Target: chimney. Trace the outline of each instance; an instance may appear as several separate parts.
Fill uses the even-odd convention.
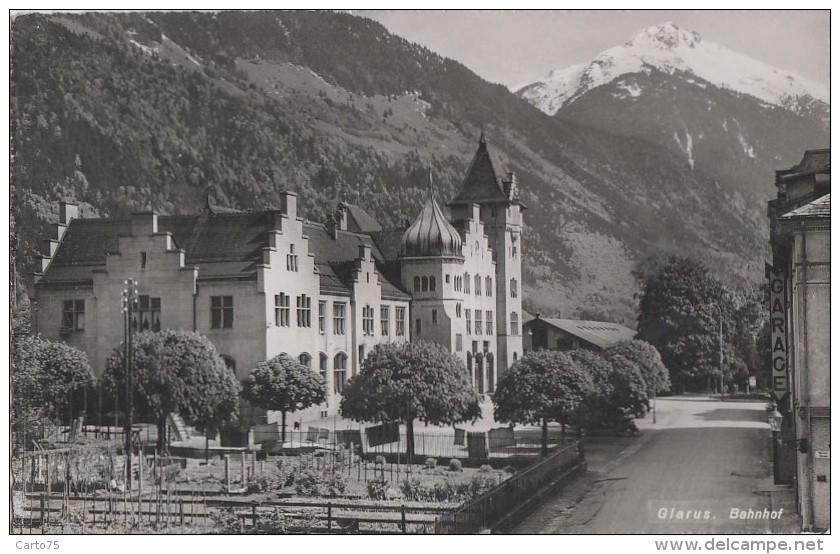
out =
[[[338,232],[339,224],[336,220],[336,216],[337,215],[333,214],[328,216],[325,225],[327,231],[334,240],[337,240],[338,236]]]
[[[363,261],[369,261],[371,258],[371,247],[367,244],[360,244],[358,250],[359,258]]]
[[[346,231],[348,228],[348,210],[346,204],[340,202],[337,207],[336,214],[336,220],[338,225],[340,229]]]
[[[297,219],[297,194],[290,191],[281,192],[282,207],[281,208],[282,213],[292,219]]]
[[[132,214],[132,235],[137,236],[146,236],[158,233],[158,215],[152,211],[145,211],[143,212],[136,212]]]
[[[59,204],[59,223],[67,226],[72,219],[78,218],[79,214],[78,204],[76,203],[65,201],[61,201]]]
[[[470,215],[471,213],[470,219],[476,222],[480,221],[480,205],[476,203],[472,203],[470,206]]]
[[[535,315],[535,319],[540,319],[541,315],[540,311],[539,313],[538,311]]]

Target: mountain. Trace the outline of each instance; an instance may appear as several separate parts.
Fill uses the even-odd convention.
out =
[[[517,93],[546,113],[553,115],[591,90],[612,82],[624,75],[657,71],[668,74],[686,74],[701,79],[695,84],[702,87],[706,83],[755,98],[768,104],[785,108],[801,114],[818,115],[827,114],[829,91],[827,87],[730,50],[722,46],[702,40],[701,35],[680,28],[673,23],[669,22],[644,29],[631,40],[623,45],[607,49],[589,62],[550,72],[545,78],[518,88]],[[624,94],[636,98],[642,91],[628,82],[623,88]]]
[[[766,191],[765,200],[748,199],[733,179],[722,180],[705,169],[706,146],[693,124],[672,137],[673,116],[654,101],[637,118],[649,120],[643,134],[628,133],[634,114],[622,114],[618,81],[589,90],[551,117],[499,85],[490,84],[460,64],[393,35],[373,21],[342,13],[282,11],[275,12],[26,14],[14,18],[11,28],[11,134],[12,140],[11,193],[16,262],[22,274],[31,270],[59,198],[80,201],[83,215],[121,216],[146,207],[173,214],[200,211],[208,193],[215,204],[244,210],[278,207],[283,189],[299,192],[299,210],[312,220],[323,221],[342,197],[363,207],[387,228],[416,215],[431,173],[441,198],[454,197],[483,129],[502,166],[517,173],[525,206],[524,272],[526,309],[585,319],[608,318],[634,326],[638,286],[631,274],[639,260],[675,252],[699,257],[729,281],[760,278],[768,240],[762,210],[772,188],[773,169],[795,163],[809,144],[800,137],[812,131],[809,120],[786,109],[761,107],[751,100],[714,87],[722,114],[750,112],[744,137],[760,156],[759,183]],[[681,95],[705,90],[682,81],[669,92],[680,115],[710,98],[683,99]],[[638,86],[667,88],[676,74],[652,70]],[[627,117],[619,126],[611,127],[610,116]],[[765,143],[776,157],[765,159]]]

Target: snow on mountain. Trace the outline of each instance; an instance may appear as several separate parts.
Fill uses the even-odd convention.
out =
[[[647,73],[653,68],[672,74],[676,72],[689,73],[712,84],[757,98],[767,103],[788,108],[796,105],[798,100],[809,97],[828,104],[829,100],[828,87],[765,63],[735,52],[717,44],[702,40],[698,33],[684,30],[673,23],[667,23],[646,28],[625,44],[605,50],[590,62],[552,71],[544,78],[515,90],[518,94],[549,115],[555,114],[559,109],[593,88],[609,83],[623,75],[633,73]],[[639,95],[640,91],[634,91],[633,96]]]

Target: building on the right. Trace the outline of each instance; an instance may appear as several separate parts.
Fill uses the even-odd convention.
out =
[[[773,261],[767,268],[771,298],[771,330],[772,386],[778,409],[784,417],[774,450],[777,481],[792,483],[796,488],[797,507],[804,531],[820,531],[829,529],[830,520],[830,149],[806,151],[801,162],[792,168],[776,172],[777,197],[768,203]]]

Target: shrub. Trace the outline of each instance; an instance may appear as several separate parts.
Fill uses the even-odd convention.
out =
[[[512,474],[516,473],[516,469],[514,466],[508,465],[503,470],[507,473]]]
[[[469,486],[468,493],[470,498],[474,498],[485,493],[497,485],[497,481],[491,477],[484,475],[476,475],[471,480],[468,486]]]
[[[437,465],[437,459],[435,458],[430,457],[425,459],[425,464],[424,464],[426,469],[435,469]]]
[[[326,491],[330,497],[337,497],[343,495],[346,489],[346,482],[342,475],[336,473],[332,478],[327,481],[326,486]]]
[[[492,471],[492,467],[488,464],[483,464],[478,470],[479,473],[488,473]]]
[[[322,496],[323,488],[326,480],[321,472],[311,469],[307,469],[297,475],[295,479],[295,489],[298,494],[302,496]]]
[[[449,470],[455,472],[460,472],[462,469],[462,464],[460,460],[455,458],[452,458],[449,462]]]
[[[381,455],[377,455],[374,460],[374,464],[376,465],[380,465],[384,466],[386,462],[385,456]]]
[[[389,482],[383,479],[375,479],[367,482],[367,489],[369,498],[376,500],[384,500],[388,498],[390,486]]]

